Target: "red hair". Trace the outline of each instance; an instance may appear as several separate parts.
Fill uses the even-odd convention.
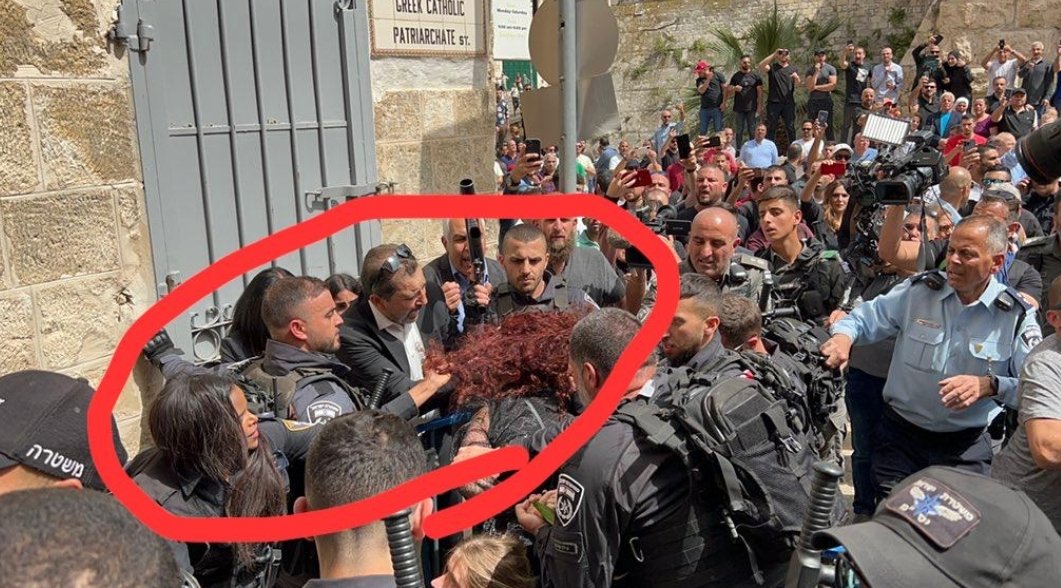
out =
[[[559,406],[565,407],[575,392],[569,377],[568,362],[570,336],[572,329],[584,313],[567,311],[563,312],[525,312],[508,315],[497,325],[476,326],[464,335],[463,340],[458,348],[445,354],[436,344],[427,349],[426,368],[451,373],[455,387],[450,403],[454,408],[479,403],[484,400],[518,397],[543,396],[554,398]]]

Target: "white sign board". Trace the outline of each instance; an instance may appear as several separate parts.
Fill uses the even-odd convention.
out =
[[[530,26],[533,16],[532,0],[493,0],[493,59],[498,60],[530,60],[529,43],[529,36]]]
[[[371,0],[370,7],[373,55],[424,56],[463,56],[484,55],[486,50],[485,42],[486,20],[485,0]]]

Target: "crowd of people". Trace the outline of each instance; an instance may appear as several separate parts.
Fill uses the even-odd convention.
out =
[[[838,71],[821,49],[803,76],[782,47],[755,66],[747,56],[729,81],[704,61],[693,68],[701,104],[698,134],[683,134],[684,108],[665,109],[658,128],[637,147],[599,137],[595,159],[578,143],[578,185],[639,217],[672,247],[680,278],[679,298],[659,347],[621,387],[613,414],[579,451],[523,500],[454,536],[425,542],[423,521],[434,512],[489,491],[512,474],[507,471],[421,501],[383,521],[309,539],[234,544],[164,541],[142,527],[110,496],[89,455],[85,417],[94,390],[82,380],[38,370],[0,376],[0,545],[0,586],[423,586],[425,576],[434,588],[613,586],[782,586],[795,580],[790,565],[804,517],[825,517],[828,528],[808,537],[839,586],[997,585],[1051,586],[1061,572],[1061,341],[1061,253],[1058,148],[1018,158],[1017,142],[1057,117],[1041,42],[1026,57],[1003,42],[982,61],[993,81],[986,97],[974,96],[965,55],[953,51],[943,61],[938,34],[914,50],[918,70],[906,108],[899,104],[904,77],[887,47],[873,66],[860,46],[843,48]],[[443,255],[426,262],[404,244],[376,245],[359,262],[359,276],[302,277],[276,266],[254,276],[239,299],[217,363],[195,364],[161,331],[142,351],[166,382],[144,412],[152,444],[132,457],[112,435],[127,473],[149,498],[174,515],[200,517],[263,517],[322,510],[367,498],[438,468],[514,444],[536,455],[598,401],[619,358],[658,303],[656,274],[621,235],[593,218],[501,219],[496,256],[481,255],[483,219],[452,219],[439,224]],[[499,90],[497,176],[503,194],[554,193],[559,187],[557,149],[523,137]],[[878,161],[916,151],[938,157],[937,174],[919,173],[907,203],[881,202],[873,186],[892,179]],[[854,502],[835,500],[827,517],[810,493],[814,463],[841,464],[845,437],[851,439]],[[911,123],[905,143],[875,143],[861,132],[872,115]],[[808,89],[807,119],[796,136],[793,89],[799,83]],[[831,93],[843,82],[844,120],[834,135]],[[731,97],[739,128],[724,128],[722,113]]]

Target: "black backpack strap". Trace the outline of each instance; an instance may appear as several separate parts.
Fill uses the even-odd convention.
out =
[[[620,421],[630,424],[640,431],[648,441],[654,445],[668,449],[675,453],[685,464],[689,465],[689,451],[680,433],[680,426],[669,419],[665,418],[657,406],[638,401],[630,401],[622,404],[613,415]]]

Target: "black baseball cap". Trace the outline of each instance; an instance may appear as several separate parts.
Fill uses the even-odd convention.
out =
[[[818,48],[814,50],[814,54],[815,56],[819,55],[823,55],[827,53],[827,50],[823,48]]]
[[[990,478],[954,468],[933,466],[906,478],[878,508],[872,520],[865,523],[829,529],[815,534],[812,540],[815,548],[826,549],[841,544],[865,581],[872,586],[931,586],[935,588],[1038,587],[1056,585],[1061,579],[1061,538],[1049,520],[1027,495]]]
[[[1011,96],[1017,94],[1027,94],[1026,90],[1023,88],[1018,87],[1011,90]]]
[[[107,490],[94,465],[89,448],[87,429],[87,412],[94,391],[87,381],[52,372],[30,370],[10,374],[0,377],[0,470],[21,465],[58,479],[79,479],[83,486],[102,491]],[[123,465],[128,457],[120,440],[112,416],[111,424],[113,440],[120,461]]]

